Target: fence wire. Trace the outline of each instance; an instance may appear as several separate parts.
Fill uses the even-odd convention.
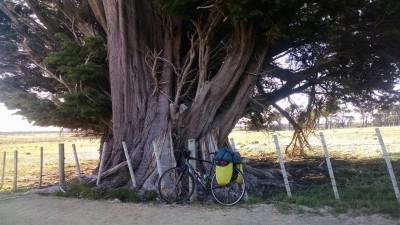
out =
[[[94,169],[97,167],[100,157],[100,144],[99,140],[84,139],[67,135],[55,137],[47,134],[37,136],[33,135],[24,137],[9,135],[0,135],[0,176],[2,175],[3,165],[3,152],[6,152],[6,158],[4,166],[4,172],[3,185],[1,191],[8,191],[13,189],[14,167],[14,151],[18,151],[18,177],[17,184],[18,188],[37,188],[39,183],[40,155],[40,148],[43,147],[43,163],[42,186],[50,185],[58,182],[59,176],[58,165],[59,161],[58,144],[64,142],[65,162],[65,176],[67,180],[77,176],[72,144],[76,145],[81,171],[82,174],[92,174]],[[324,154],[319,134],[319,132],[323,132],[330,157],[333,161],[333,167],[335,167],[335,160],[372,159],[377,159],[376,163],[368,164],[372,170],[381,171],[386,169],[380,144],[375,129],[370,129],[351,129],[318,131],[309,136],[309,141],[312,147],[312,151],[309,154],[320,156],[323,158]],[[276,147],[272,135],[277,134],[282,150],[290,143],[293,133],[290,131],[283,131],[274,133],[258,132],[234,132],[229,136],[234,139],[236,149],[244,155],[248,153],[262,155],[265,157],[276,157]],[[400,127],[393,128],[381,128],[381,133],[398,179],[400,174],[400,138],[397,137],[400,132]],[[350,173],[354,170],[358,173],[363,172],[361,167],[354,167],[353,169],[345,168]],[[343,184],[341,178],[337,176],[339,186]],[[273,167],[279,168],[278,162]],[[339,170],[343,170],[343,168],[333,168]]]

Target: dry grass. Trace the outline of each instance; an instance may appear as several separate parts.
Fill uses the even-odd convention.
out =
[[[40,156],[40,147],[43,147],[44,151],[43,185],[52,184],[58,182],[58,147],[59,143],[64,143],[65,147],[65,165],[66,177],[69,178],[76,176],[75,171],[75,166],[72,148],[72,144],[76,145],[82,172],[90,174],[92,170],[96,167],[99,157],[99,148],[100,144],[98,139],[94,139],[77,137],[69,133],[26,133],[24,134],[0,134],[0,177],[3,164],[3,152],[7,153],[5,168],[5,172],[4,183],[2,191],[8,191],[12,189],[14,155],[14,151],[18,150],[18,187],[37,187],[38,183]],[[327,144],[331,158],[347,160],[354,160],[378,158],[382,158],[382,151],[374,128],[362,128],[358,129],[352,129],[330,130],[323,131]],[[282,151],[290,141],[292,131],[283,131],[274,133],[258,132],[235,131],[229,136],[234,139],[237,147],[244,156],[256,159],[276,158],[276,153],[273,135],[277,135]],[[380,128],[387,149],[391,156],[392,160],[400,158],[400,127],[387,127],[385,128]],[[310,138],[310,142],[313,147],[313,151],[307,153],[311,156],[323,156],[323,152],[321,143],[319,139],[319,130]]]
[[[313,149],[307,152],[306,157],[296,159],[285,157],[286,169],[290,175],[293,198],[287,198],[285,189],[280,187],[270,187],[263,191],[262,197],[256,196],[257,201],[278,201],[285,207],[294,204],[318,208],[329,206],[338,212],[354,209],[372,213],[383,213],[398,217],[400,210],[396,201],[383,157],[381,146],[374,128],[327,130],[323,132],[334,170],[336,180],[341,198],[340,203],[334,199],[327,170],[321,167],[324,157],[319,130],[308,139]],[[66,178],[70,179],[76,176],[72,145],[76,145],[83,173],[91,174],[93,169],[97,166],[99,155],[99,140],[77,137],[68,133],[39,133],[34,134],[0,134],[0,176],[1,176],[3,152],[7,153],[3,191],[8,191],[12,189],[13,173],[13,159],[14,151],[18,150],[18,188],[30,188],[38,186],[40,146],[44,148],[44,162],[43,185],[53,184],[58,182],[58,149],[59,143],[65,143],[65,164]],[[236,147],[242,155],[250,158],[263,169],[272,169],[279,170],[279,165],[276,160],[277,156],[273,135],[277,135],[282,151],[290,142],[293,132],[285,131],[275,133],[235,131],[229,136],[235,140]],[[393,167],[399,181],[400,171],[400,127],[386,127],[380,129],[387,150],[393,163]]]
[[[60,142],[64,144],[65,154],[65,171],[67,179],[76,176],[76,170],[72,147],[72,144],[75,144],[78,154],[82,173],[90,173],[96,167],[99,156],[99,140],[79,137],[69,133],[20,133],[18,134],[4,133],[0,135],[0,172],[2,172],[4,151],[6,153],[5,174],[2,191],[8,191],[12,189],[14,169],[14,152],[18,150],[18,188],[30,188],[38,186],[40,165],[40,148],[43,147],[43,170],[42,185],[44,186],[58,182],[58,167],[59,157],[58,150]]]
[[[330,157],[340,197],[340,202],[334,199],[331,183],[324,157],[324,152],[318,131],[309,140],[313,148],[305,157],[297,158],[285,157],[285,166],[289,176],[289,180],[293,197],[288,198],[284,187],[269,187],[264,189],[262,197],[257,197],[258,201],[279,202],[282,206],[291,208],[299,205],[303,205],[314,208],[322,208],[328,206],[335,212],[345,212],[351,209],[359,212],[388,214],[394,217],[400,218],[400,208],[395,195],[383,155],[380,143],[374,128],[329,130],[323,131]],[[273,136],[275,134],[279,137],[279,141],[282,151],[290,141],[292,132],[265,133],[249,132],[233,132],[231,135],[242,154],[252,159],[252,164],[260,169],[279,169]],[[380,129],[397,181],[400,181],[400,127],[386,127]]]
[[[327,147],[331,158],[338,158],[348,160],[382,158],[382,151],[375,128],[355,128],[351,129],[342,129],[317,131],[309,137],[309,141],[313,149],[307,152],[307,156],[323,156],[324,154],[320,138],[320,132],[323,132]],[[259,157],[263,157],[266,155],[276,155],[276,149],[273,137],[273,135],[277,135],[281,150],[284,151],[286,147],[290,142],[293,132],[291,131],[284,131],[272,133],[266,132],[233,131],[229,137],[235,140],[236,147],[244,156]],[[400,152],[400,127],[382,127],[380,130],[387,150],[391,157],[399,158]]]

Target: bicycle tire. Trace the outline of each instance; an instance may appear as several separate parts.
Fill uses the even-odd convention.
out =
[[[194,178],[192,174],[186,169],[179,167],[174,167],[169,169],[163,173],[159,180],[158,186],[158,190],[161,197],[164,200],[168,203],[181,203],[185,201],[190,198],[194,191],[195,185]]]
[[[228,184],[225,186],[219,186],[216,180],[216,174],[213,175],[211,183],[211,191],[214,198],[218,203],[227,206],[232,206],[238,203],[244,196],[246,188],[246,185],[245,180],[241,171],[236,168],[235,169],[238,174],[237,176],[241,176],[241,182],[239,183],[232,181]]]

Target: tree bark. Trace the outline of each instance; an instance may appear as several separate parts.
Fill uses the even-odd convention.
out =
[[[256,46],[257,27],[237,22],[231,29],[230,47],[224,49],[224,59],[220,67],[207,77],[206,72],[210,65],[211,50],[214,46],[210,35],[223,23],[221,19],[215,20],[212,29],[202,30],[207,27],[205,22],[193,22],[198,25],[197,30],[184,30],[180,22],[170,17],[159,15],[150,3],[144,0],[130,1],[109,1],[103,0],[106,21],[108,60],[109,64],[113,115],[113,126],[109,136],[103,140],[108,142],[106,157],[105,170],[109,169],[126,160],[122,148],[122,141],[126,141],[131,158],[137,184],[139,190],[154,190],[158,176],[152,142],[156,141],[160,151],[160,162],[164,171],[180,162],[175,160],[181,150],[186,148],[188,139],[195,139],[200,143],[209,144],[209,134],[215,137],[217,146],[221,146],[232,129],[241,116],[251,94],[263,61],[269,47],[265,45]],[[182,53],[183,45],[191,44],[186,53]],[[119,184],[124,183],[114,177],[109,178]],[[198,59],[197,64],[193,61],[196,56]],[[129,179],[124,179],[131,186]],[[196,32],[205,32],[200,35]]]

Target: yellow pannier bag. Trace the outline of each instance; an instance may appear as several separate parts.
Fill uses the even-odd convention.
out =
[[[226,165],[222,166],[221,166],[217,164],[216,167],[216,180],[218,185],[221,186],[225,186],[230,183],[231,179],[232,179],[233,167],[233,163],[227,163]]]
[[[242,183],[243,177],[238,173],[237,172],[236,177],[233,181],[240,184]],[[239,170],[243,175],[243,164],[235,164],[235,168]]]

